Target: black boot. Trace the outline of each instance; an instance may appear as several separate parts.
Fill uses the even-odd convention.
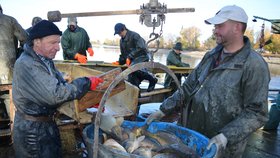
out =
[[[137,73],[133,73],[129,75],[128,76],[128,81],[132,84],[140,89],[140,87],[141,81],[140,81],[138,77],[137,79]]]
[[[159,80],[155,77],[154,76],[152,80],[149,80],[149,85],[147,91],[148,92],[150,92],[154,90],[155,86],[158,81]]]
[[[144,69],[144,70],[137,71],[137,74],[140,81],[147,80],[149,81],[149,85],[147,91],[148,92],[153,91],[158,80],[157,78],[152,75],[154,74],[151,74],[148,70]]]

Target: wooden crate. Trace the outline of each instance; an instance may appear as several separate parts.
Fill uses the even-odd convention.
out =
[[[96,70],[69,63],[56,63],[56,67],[62,72],[68,73],[73,80],[79,77],[90,76],[96,76],[101,78],[105,81],[94,91],[90,91],[83,97],[79,100],[70,101],[65,103],[60,107],[58,109],[59,112],[64,114],[72,118],[78,122],[83,124],[92,122],[92,117],[93,115],[87,112],[86,109],[100,102],[104,93],[110,84],[115,78],[115,77],[121,73],[121,69],[117,68],[104,73]],[[110,94],[110,97],[106,103],[107,104],[105,108],[109,110],[115,114],[121,114],[126,116],[130,115],[135,114],[137,108],[139,91],[137,87],[134,86],[129,83],[122,81],[114,88]],[[131,97],[128,100],[127,96]]]

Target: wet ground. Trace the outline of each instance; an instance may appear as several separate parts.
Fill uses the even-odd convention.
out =
[[[248,143],[243,157],[246,158],[279,158],[280,156],[280,129],[278,126],[278,130],[275,130],[265,131],[261,129],[258,130],[251,135]]]

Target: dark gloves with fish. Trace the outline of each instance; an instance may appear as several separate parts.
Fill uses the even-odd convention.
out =
[[[149,125],[151,125],[149,124],[155,120],[159,120],[165,116],[165,114],[160,110],[157,111],[148,116],[147,120],[146,118],[146,123]]]
[[[74,58],[78,60],[78,62],[82,63],[86,63],[87,61],[87,57],[78,53],[76,53]]]
[[[96,87],[105,80],[102,79],[97,77],[88,77],[91,83],[90,88],[90,90],[96,90]]]
[[[210,139],[207,147],[207,150],[209,150],[213,144],[215,144],[217,148],[216,154],[215,154],[214,158],[218,158],[223,156],[222,155],[226,147],[227,143],[228,142],[226,137],[225,137],[223,133],[221,133],[217,135]]]

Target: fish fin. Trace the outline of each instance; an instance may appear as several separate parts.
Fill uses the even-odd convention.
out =
[[[139,142],[139,143],[143,141],[145,139],[145,135],[144,135],[142,136],[141,136],[137,138],[137,142]]]

